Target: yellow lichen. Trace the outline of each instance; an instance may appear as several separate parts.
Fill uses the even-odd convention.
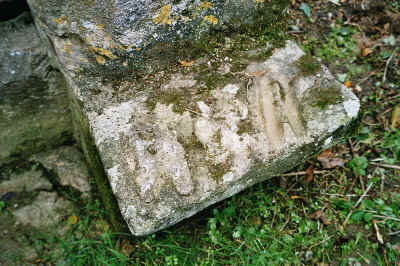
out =
[[[200,3],[199,10],[203,9],[201,10],[209,10],[207,9],[211,8],[212,4],[210,2],[206,1],[203,1]]]
[[[264,0],[256,0],[256,3],[264,3],[266,1]]]
[[[104,30],[104,24],[97,24],[97,26],[100,30]]]
[[[122,50],[126,50],[126,47],[124,45],[120,44],[118,44],[118,48]]]
[[[88,47],[94,52],[99,53],[97,54],[103,55],[111,59],[115,59],[118,57],[114,55],[112,55],[114,54],[110,51],[103,48],[99,48],[92,46]]]
[[[81,62],[88,63],[88,59],[86,58],[81,57],[80,60]]]
[[[127,61],[124,61],[123,64],[123,66],[127,67],[128,65]]]
[[[102,56],[98,55],[97,57],[96,55],[96,61],[100,64],[102,65],[105,64],[105,58]]]
[[[172,18],[170,18],[171,12],[171,6],[170,4],[162,7],[160,12],[159,15],[152,19],[155,24],[163,24],[161,25],[170,24],[168,25],[172,24]]]
[[[212,15],[208,15],[204,17],[204,20],[212,24],[216,25],[218,23],[218,19],[216,18]]]
[[[72,54],[70,49],[71,45],[71,43],[67,43],[64,45],[64,49],[65,53],[66,53],[70,55]]]

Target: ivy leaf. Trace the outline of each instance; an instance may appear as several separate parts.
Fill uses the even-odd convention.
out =
[[[308,19],[311,19],[311,10],[309,6],[305,3],[302,3],[300,7],[300,10],[302,10]]]
[[[365,215],[366,214],[362,211],[358,211],[354,213],[353,213],[351,217],[351,220],[355,222],[358,222],[362,220]]]

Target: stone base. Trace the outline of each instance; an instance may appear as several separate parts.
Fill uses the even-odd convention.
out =
[[[75,94],[76,98],[83,101],[75,106],[81,115],[79,124],[86,132],[90,131],[123,216],[133,234],[139,236],[149,234],[172,225],[215,203],[233,195],[254,184],[286,171],[304,161],[307,157],[332,143],[343,129],[357,116],[360,107],[358,99],[351,91],[336,81],[325,67],[304,54],[296,44],[288,42],[285,48],[276,49],[270,57],[265,57],[262,50],[243,51],[242,70],[234,72],[231,58],[227,57],[219,61],[214,61],[204,57],[192,62],[186,62],[170,70],[151,74],[139,83],[127,81],[108,89],[106,84],[102,85],[101,93],[91,97]],[[69,79],[72,90],[78,92],[79,88]],[[119,91],[115,95],[110,91]]]
[[[58,71],[52,68],[46,47],[41,42],[32,19],[29,14],[25,13],[16,19],[0,23],[0,55],[1,59],[0,66],[0,165],[25,157],[48,148],[51,148],[72,140],[72,132],[69,102],[67,95],[67,86],[63,75]]]

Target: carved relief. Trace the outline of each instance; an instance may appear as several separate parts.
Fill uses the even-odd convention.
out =
[[[254,83],[256,105],[258,114],[270,146],[273,151],[283,147],[285,140],[285,130],[284,123],[288,123],[293,134],[297,137],[304,135],[305,131],[297,100],[292,90],[289,86],[289,82],[284,78],[277,80],[271,78],[270,74],[267,72],[262,75],[255,78]]]

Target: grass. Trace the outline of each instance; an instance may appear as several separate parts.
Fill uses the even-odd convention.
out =
[[[400,106],[400,88],[399,53],[393,56],[392,64],[386,65],[393,51],[390,40],[376,47],[372,55],[362,57],[357,52],[355,37],[361,30],[338,19],[328,27],[305,20],[303,27],[310,33],[296,37],[308,54],[318,57],[334,71],[343,82],[349,81],[362,87],[361,91],[353,86],[362,102],[362,110],[360,116],[360,126],[357,132],[330,150],[345,166],[315,172],[323,169],[323,163],[315,157],[292,171],[296,173],[310,169],[307,176],[300,174],[289,177],[282,176],[270,179],[216,205],[173,227],[147,237],[135,238],[127,234],[118,234],[111,232],[101,202],[94,196],[86,200],[77,216],[78,220],[67,219],[68,230],[63,236],[51,235],[31,235],[40,257],[40,263],[64,263],[68,265],[399,265],[400,259],[400,149],[400,131],[391,127],[391,113],[395,106]],[[328,5],[323,12],[334,12],[339,7]],[[293,21],[298,16],[303,17],[302,11],[292,13]],[[7,206],[0,202],[0,212],[6,211]],[[387,82],[381,82],[386,68]],[[393,7],[399,10],[397,1],[393,1]],[[316,36],[312,33],[320,31],[322,35]],[[371,36],[376,39],[380,36]]]

